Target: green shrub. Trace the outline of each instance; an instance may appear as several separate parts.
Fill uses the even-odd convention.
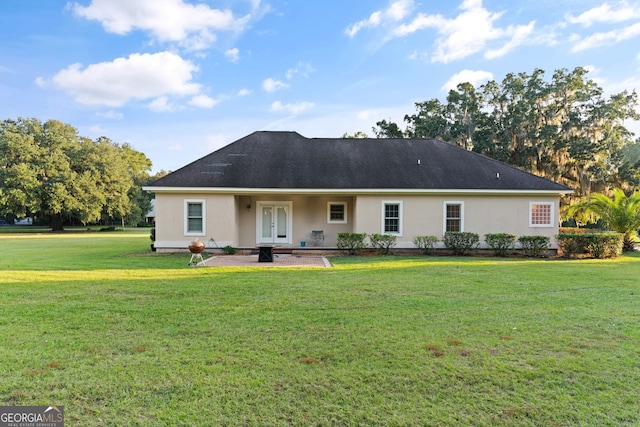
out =
[[[572,258],[578,255],[588,253],[586,248],[588,239],[583,238],[588,235],[585,233],[560,233],[556,235],[559,248],[563,257],[568,258]]]
[[[550,238],[546,236],[520,236],[518,240],[525,255],[532,257],[538,257],[541,255],[549,248]]]
[[[598,233],[599,237],[590,243],[587,248],[589,253],[596,258],[602,259],[607,258],[614,258],[618,257],[622,254],[624,247],[624,236],[622,233],[609,232],[605,233]]]
[[[236,248],[233,247],[229,245],[222,247],[221,249],[224,253],[228,255],[232,255],[236,253],[237,252]]]
[[[435,236],[429,235],[423,236],[416,236],[413,240],[414,245],[421,250],[424,255],[431,255],[435,246],[439,239]]]
[[[447,231],[444,235],[444,244],[446,248],[452,251],[454,255],[464,255],[468,251],[473,249],[479,245],[479,237],[477,233],[467,232],[457,232]]]
[[[365,240],[366,236],[367,238],[367,233],[362,233],[340,232],[337,237],[337,247],[341,250],[350,255],[356,255],[360,252],[367,247]]]
[[[585,254],[599,259],[617,257],[622,253],[624,239],[622,234],[613,232],[583,232],[577,233],[560,233],[556,235],[556,238],[563,257],[570,258]]]
[[[377,253],[380,255],[387,255],[391,253],[391,248],[395,247],[398,236],[386,234],[379,234],[375,233],[368,236],[372,247],[376,249]]]
[[[150,238],[152,242],[155,242],[156,238],[156,230],[155,228],[151,228],[150,233]]]
[[[485,234],[485,240],[489,247],[494,253],[497,256],[503,257],[508,255],[508,252],[514,248],[516,237],[515,235],[504,233],[496,233],[492,234]]]

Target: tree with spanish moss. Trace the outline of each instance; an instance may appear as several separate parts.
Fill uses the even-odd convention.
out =
[[[415,138],[436,138],[485,155],[574,188],[579,196],[586,196],[592,192],[606,192],[613,188],[634,189],[640,181],[639,163],[632,160],[633,150],[627,148],[640,143],[625,126],[626,120],[640,120],[637,110],[639,100],[635,91],[625,91],[606,97],[601,87],[588,77],[588,70],[578,67],[571,71],[564,69],[556,70],[549,81],[545,80],[545,70],[537,69],[530,73],[509,73],[499,82],[492,80],[477,88],[469,83],[462,83],[448,93],[445,103],[436,98],[416,103],[416,112],[404,116],[405,130],[395,122],[379,121],[373,130],[377,137],[391,138],[400,135]]]

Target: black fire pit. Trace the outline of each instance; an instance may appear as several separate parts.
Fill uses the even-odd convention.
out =
[[[273,246],[259,246],[258,258],[258,262],[273,262]]]

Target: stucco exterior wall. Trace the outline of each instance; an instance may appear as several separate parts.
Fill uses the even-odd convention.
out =
[[[311,243],[309,236],[312,230],[323,230],[325,237],[324,246],[335,246],[338,232],[351,231],[352,223],[352,215],[353,197],[345,196],[332,196],[320,195],[316,196],[300,195],[253,195],[251,196],[239,196],[239,210],[238,215],[240,224],[238,246],[243,247],[251,247],[257,245],[257,236],[256,229],[257,221],[256,216],[259,203],[277,202],[292,202],[291,216],[293,221],[292,226],[291,246],[299,247],[301,242],[305,242],[307,246]],[[328,202],[347,203],[347,221],[343,224],[328,223],[327,218]]]
[[[308,247],[311,242],[309,236],[312,230],[323,230],[325,237],[324,246],[335,247],[338,232],[383,233],[383,203],[388,202],[401,203],[401,232],[397,240],[397,248],[413,247],[413,238],[418,235],[433,235],[441,239],[444,233],[445,202],[460,202],[463,206],[463,231],[476,232],[482,241],[486,233],[509,233],[517,236],[528,235],[550,236],[552,244],[558,228],[559,196],[503,195],[357,195],[303,195],[259,194],[245,195],[194,193],[187,194],[171,193],[156,194],[156,246],[159,250],[185,249],[190,241],[197,237],[209,246],[212,236],[219,247],[228,245],[239,248],[253,247],[258,243],[257,226],[258,207],[262,203],[290,203],[291,232],[288,243],[277,246],[300,247],[303,241]],[[205,231],[200,235],[185,233],[185,201],[202,201],[205,207]],[[553,227],[531,227],[530,222],[530,202],[549,203],[553,205]],[[328,202],[346,203],[346,223],[328,223]]]
[[[209,246],[211,237],[215,239],[215,243],[220,247],[228,245],[235,247],[254,247],[257,243],[257,204],[270,202],[279,203],[291,202],[292,208],[291,217],[293,221],[290,243],[280,245],[299,247],[302,241],[307,245],[312,244],[309,235],[312,230],[323,230],[325,237],[324,246],[336,246],[337,232],[351,231],[353,216],[351,208],[353,204],[353,197],[348,196],[264,195],[228,195],[160,193],[156,195],[156,238],[155,245],[158,250],[186,249],[191,240],[198,238]],[[195,234],[185,233],[185,205],[187,201],[203,202],[205,209],[205,233]],[[341,224],[327,223],[328,202],[346,203],[347,209],[346,213],[347,221]]]
[[[155,245],[158,250],[167,249],[186,249],[189,242],[197,238],[209,245],[209,239],[214,236],[218,246],[237,245],[238,237],[238,224],[236,199],[233,195],[191,194],[163,193],[156,195],[156,240]],[[204,229],[202,233],[187,233],[185,229],[185,205],[186,201],[202,202],[204,207]]]
[[[383,202],[401,203],[402,209],[401,219],[402,229],[397,239],[398,247],[412,247],[412,239],[418,235],[435,235],[441,240],[444,234],[445,210],[445,203],[461,203],[463,207],[463,231],[478,233],[481,241],[487,233],[509,233],[517,236],[528,235],[539,235],[551,237],[551,242],[558,229],[559,196],[494,196],[452,195],[430,196],[358,196],[354,210],[356,212],[354,233],[383,233]],[[531,227],[529,223],[530,207],[531,202],[544,203],[553,203],[553,227]]]

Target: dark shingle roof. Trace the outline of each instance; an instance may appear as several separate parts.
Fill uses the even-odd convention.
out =
[[[208,187],[236,188],[341,189],[476,190],[536,190],[566,192],[572,189],[523,171],[503,163],[435,139],[376,139],[306,138],[295,132],[275,132],[261,131],[249,135],[214,152],[156,181],[150,187]]]

